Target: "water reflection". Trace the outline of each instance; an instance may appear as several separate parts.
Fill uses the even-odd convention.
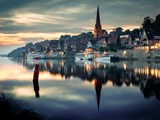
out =
[[[35,93],[35,97],[38,98],[40,97],[39,90],[39,84],[38,80],[33,80],[33,88]]]
[[[129,86],[127,87],[135,86],[140,87],[140,89],[144,95],[144,97],[149,98],[146,96],[153,96],[153,92],[155,93],[157,100],[160,93],[159,89],[160,87],[159,83],[160,79],[160,67],[158,64],[154,63],[148,63],[130,62],[125,62],[113,64],[102,64],[90,61],[83,62],[79,63],[75,63],[75,61],[55,60],[39,60],[41,61],[36,60],[31,62],[23,61],[23,64],[27,69],[31,69],[33,70],[36,63],[40,63],[40,74],[47,72],[48,72],[52,75],[55,75],[60,77],[65,80],[65,79],[69,78],[76,77],[80,78],[81,80],[90,82],[94,81],[95,89],[96,89],[97,99],[98,108],[99,108],[100,94],[101,89],[103,85],[101,84],[106,85],[109,80],[112,84],[110,85],[117,86]],[[18,61],[16,62],[21,63],[22,61]],[[37,87],[37,91],[39,89],[38,85]],[[56,78],[54,77],[55,78],[50,78],[52,79]]]
[[[150,98],[150,97],[155,95],[155,96],[159,101],[160,99],[160,81],[155,80],[155,81],[151,79],[147,79],[149,80],[143,81],[140,83],[140,89],[142,92],[145,98]]]
[[[100,119],[113,119],[122,118],[123,120],[134,119],[146,119],[150,120],[152,118],[159,119],[159,110],[160,104],[159,100],[160,88],[160,81],[158,73],[159,71],[160,65],[156,63],[151,63],[125,62],[121,62],[114,64],[102,64],[88,61],[84,63],[77,63],[73,61],[55,60],[27,61],[17,60],[14,60],[1,63],[0,71],[0,91],[10,94],[14,95],[18,99],[26,101],[26,103],[29,103],[29,106],[33,106],[48,116],[56,115],[59,119]],[[33,81],[34,66],[39,62],[40,66],[39,81]],[[39,99],[35,98],[42,97]]]
[[[99,111],[100,100],[101,96],[102,82],[101,80],[97,80],[95,77],[94,82],[94,84],[96,93],[97,103],[98,109]]]
[[[40,75],[44,74],[44,77],[53,80],[55,80],[57,76],[59,79],[64,80],[73,78],[77,77],[81,79],[83,81],[87,81],[91,83],[94,82],[97,98],[97,105],[99,109],[100,99],[100,95],[102,87],[102,85],[106,85],[109,83],[113,83],[109,85],[124,87],[130,87],[135,86],[140,87],[141,92],[143,93],[145,98],[148,98],[155,95],[158,100],[159,98],[160,90],[160,65],[156,63],[150,63],[128,62],[122,62],[114,64],[102,64],[94,62],[88,61],[79,63],[75,63],[75,61],[55,60],[51,60],[29,61],[18,61],[14,60],[14,62],[17,62],[21,64],[23,63],[23,67],[24,66],[29,70],[33,70],[36,63],[40,63]],[[38,98],[39,94],[39,92],[38,94],[39,88],[38,83],[33,82],[35,93]],[[50,75],[49,77],[47,76]],[[42,80],[42,75],[41,78]]]

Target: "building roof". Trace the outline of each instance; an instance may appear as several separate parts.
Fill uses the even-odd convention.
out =
[[[108,40],[108,44],[114,43],[115,45],[117,43],[118,35],[117,33],[113,33],[109,38]]]

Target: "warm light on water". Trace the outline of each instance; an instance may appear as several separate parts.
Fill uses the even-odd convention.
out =
[[[153,77],[160,78],[160,69],[150,68],[146,67],[148,68],[135,68],[134,70],[135,74],[142,74],[148,76],[149,76],[149,75]]]
[[[26,68],[21,65],[15,64],[11,64],[13,65],[1,65],[0,70],[0,81],[9,80],[31,80],[33,79],[33,75],[32,71],[27,70]]]
[[[65,76],[63,76],[60,74],[53,74],[55,75],[48,73],[50,72],[44,71],[46,72],[40,72],[39,75],[39,79],[42,80],[65,80]]]
[[[16,81],[14,80],[23,81],[29,81],[33,80],[33,75],[34,69],[32,70],[28,70],[24,67],[20,65],[16,64],[14,66],[14,64],[12,65],[2,65],[0,69],[1,69],[0,72],[0,81],[8,80],[12,80]],[[54,75],[49,73],[48,71],[42,71],[44,72],[40,72],[39,77],[40,80],[65,80],[65,76],[63,76],[60,74],[54,74]]]
[[[74,115],[74,119],[96,119],[105,119],[112,118],[116,119],[121,118],[124,120],[127,120],[136,115],[140,115],[146,119],[154,118],[160,118],[157,114],[159,110],[160,104],[159,100],[160,80],[160,68],[159,64],[155,63],[149,63],[129,62],[122,62],[107,64],[103,64],[90,61],[78,63],[74,61],[56,60],[45,60],[35,61],[33,60],[25,61],[17,59],[0,58],[0,91],[6,94],[13,95],[15,99],[22,100],[31,105],[47,116],[51,116],[56,115],[56,119],[57,118],[65,119],[63,118],[72,119]],[[35,67],[35,64],[39,64],[39,80],[33,80],[33,75]],[[144,115],[144,111],[145,112],[149,113]]]

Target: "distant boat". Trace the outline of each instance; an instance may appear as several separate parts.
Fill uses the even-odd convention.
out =
[[[85,52],[81,53],[76,53],[75,58],[76,61],[82,61],[89,60],[93,60],[94,58],[94,53],[92,52],[86,53],[88,52]]]
[[[111,61],[111,56],[107,54],[102,54],[101,56],[97,57],[96,56],[94,60],[96,61],[94,62],[105,63],[110,63]]]
[[[113,61],[118,60],[118,57],[117,57],[110,55],[105,51],[103,53],[99,51],[95,51],[92,47],[91,43],[89,42],[87,45],[87,46],[84,52],[80,53],[76,53],[75,57],[75,61],[81,61],[94,60],[95,62],[106,63],[110,63],[113,59]]]
[[[65,57],[65,55],[63,51],[57,51],[55,52],[43,53],[41,57],[38,59],[61,59]]]
[[[27,52],[26,58],[29,59],[34,59],[36,57],[40,57],[40,53],[30,52],[28,54]]]
[[[45,52],[41,53],[37,52],[38,53],[33,52],[29,52],[27,55],[27,59],[61,59],[65,58],[65,55],[63,51],[57,51],[59,52],[55,51],[57,52],[51,52],[47,53]]]
[[[95,52],[87,52],[89,53],[85,52],[81,52],[83,53],[76,53],[75,57],[75,61],[83,61],[94,60],[95,62],[106,63],[114,62],[120,59],[118,58],[120,57],[113,56],[105,53]]]
[[[37,54],[32,58],[35,59],[43,59],[44,58],[44,54]]]

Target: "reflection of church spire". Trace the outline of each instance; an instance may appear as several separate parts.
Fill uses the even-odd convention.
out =
[[[100,101],[101,91],[102,85],[102,81],[100,80],[94,79],[94,84],[96,92],[97,101],[98,111],[99,109]]]

